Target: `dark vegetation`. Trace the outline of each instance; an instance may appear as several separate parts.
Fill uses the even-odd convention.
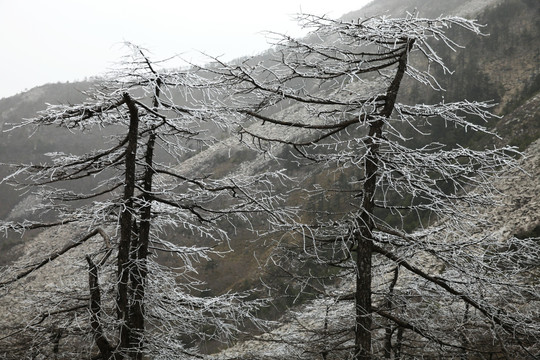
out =
[[[526,0],[507,0],[485,11],[477,16],[478,22],[487,26],[482,31],[488,36],[478,37],[458,29],[451,29],[452,38],[467,50],[455,52],[436,43],[437,51],[455,73],[450,76],[443,74],[440,69],[435,69],[436,75],[445,91],[442,95],[447,102],[463,99],[471,101],[492,101],[494,105],[494,113],[504,118],[493,118],[487,125],[489,129],[496,130],[503,137],[505,143],[518,146],[522,150],[538,137],[538,119],[524,119],[519,125],[529,129],[525,137],[507,130],[503,125],[506,117],[513,117],[512,112],[516,110],[540,90],[540,71],[537,65],[540,61],[540,25],[537,20],[540,13],[540,2]],[[431,127],[434,138],[445,144],[459,144],[478,149],[491,146],[489,136],[472,132],[465,134],[454,128],[438,123]],[[417,84],[412,84],[404,88],[404,99],[419,99],[428,103],[436,101],[442,94],[435,92],[427,92]]]

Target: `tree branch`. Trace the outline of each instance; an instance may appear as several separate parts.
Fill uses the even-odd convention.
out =
[[[51,254],[40,262],[29,269],[19,274],[13,279],[0,283],[0,289],[23,278],[47,264],[51,262],[68,251],[82,244],[89,239],[98,234],[99,234],[103,237],[106,247],[110,248],[111,246],[109,237],[103,229],[98,227],[77,241],[71,242],[66,245],[60,250]]]
[[[103,332],[101,321],[101,296],[98,278],[98,272],[97,267],[93,262],[89,256],[85,256],[89,266],[89,279],[90,301],[90,309],[91,317],[90,322],[95,341],[102,355],[102,358],[107,360],[111,359],[112,347]]]
[[[514,333],[518,331],[515,327],[507,323],[501,318],[487,309],[468,295],[461,292],[455,289],[442,279],[430,275],[418,268],[410,264],[410,263],[396,255],[374,244],[373,247],[373,251],[382,255],[402,266],[414,273],[447,291],[447,292],[460,298],[465,302],[477,309],[485,316],[496,324],[500,326],[510,333]]]

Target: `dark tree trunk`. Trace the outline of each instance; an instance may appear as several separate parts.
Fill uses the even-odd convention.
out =
[[[397,332],[396,339],[396,343],[394,353],[394,360],[401,360],[401,353],[403,336],[404,328],[402,327],[398,327]]]
[[[357,273],[355,298],[356,304],[355,355],[355,360],[371,360],[371,340],[372,312],[371,293],[373,242],[373,232],[374,228],[373,217],[375,202],[376,187],[380,153],[380,145],[378,140],[382,138],[382,133],[384,121],[380,119],[370,122],[369,127],[369,139],[367,143],[368,148],[365,163],[365,181],[363,187],[362,212],[357,220],[358,232],[356,238],[357,245],[356,256]],[[385,102],[380,115],[386,118],[391,116],[402,79],[407,67],[408,52],[413,45],[411,40],[405,47],[399,61],[396,74],[387,91]]]
[[[118,282],[117,305],[118,317],[122,322],[120,333],[120,351],[128,349],[130,344],[129,314],[128,301],[128,288],[130,261],[129,257],[132,234],[133,208],[133,200],[136,178],[136,163],[138,130],[139,122],[138,109],[128,93],[124,93],[123,96],[129,111],[130,121],[125,158],[125,177],[124,194],[123,198],[124,202],[120,217],[120,239],[118,253]]]
[[[90,311],[91,317],[90,322],[96,344],[101,354],[101,358],[107,360],[112,359],[112,349],[110,344],[104,335],[101,323],[101,296],[98,278],[98,272],[97,267],[93,262],[89,256],[85,256],[89,266],[89,278],[90,300]]]
[[[371,358],[371,338],[372,312],[371,295],[373,242],[372,233],[374,227],[372,216],[374,209],[374,199],[375,195],[378,165],[379,145],[375,138],[380,137],[382,133],[383,122],[380,119],[371,123],[369,133],[371,140],[366,157],[366,180],[364,184],[362,206],[363,212],[357,221],[359,230],[356,239],[357,243],[356,258],[357,271],[356,286],[356,320],[355,343],[355,360],[367,360]]]
[[[372,240],[364,235],[369,234],[369,228],[364,225],[362,233],[358,237],[357,259],[356,261],[357,267],[356,294],[355,298],[356,302],[356,318],[355,341],[355,359],[360,360],[365,360],[370,359],[371,349],[371,328],[372,322],[371,311],[371,278],[372,256]]]
[[[136,235],[133,239],[132,256],[135,259],[133,268],[131,272],[132,296],[132,301],[129,312],[130,319],[129,320],[131,336],[130,341],[130,358],[136,360],[143,360],[145,320],[145,305],[144,301],[146,281],[148,272],[147,261],[151,222],[151,208],[153,180],[154,171],[153,164],[154,151],[156,138],[156,132],[151,130],[146,146],[143,184],[142,205],[140,209],[140,222]],[[160,93],[160,88],[161,82],[158,78],[153,104],[155,110],[158,105],[158,100]]]
[[[396,328],[392,328],[392,322],[388,319],[385,331],[384,351],[384,355],[386,359],[391,359],[392,353],[392,336]],[[394,276],[391,283],[389,287],[388,293],[385,300],[384,307],[388,312],[391,312],[394,305],[393,297],[394,293],[394,288],[397,282],[399,274],[399,264],[394,270]]]
[[[128,354],[128,359],[135,359],[138,351],[137,340],[139,337],[136,329],[134,312],[136,311],[135,294],[140,286],[140,277],[138,273],[138,252],[140,235],[140,230],[136,219],[134,219],[132,223],[132,232],[129,255],[129,263],[127,270],[129,275],[128,288],[128,292],[127,296],[128,300],[128,306],[126,322],[129,333],[129,345],[126,350]]]
[[[142,360],[143,356],[142,350],[144,345],[145,311],[144,301],[146,280],[148,271],[147,266],[147,260],[151,221],[151,202],[152,180],[154,172],[152,165],[153,163],[153,154],[156,137],[155,132],[151,132],[147,145],[145,157],[145,171],[143,181],[144,192],[142,198],[143,204],[140,210],[141,221],[137,232],[136,245],[133,249],[133,255],[136,259],[136,263],[133,269],[132,276],[133,299],[130,311],[131,343],[131,349],[130,358],[138,360]]]

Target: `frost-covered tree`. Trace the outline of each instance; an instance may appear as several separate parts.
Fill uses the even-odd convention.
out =
[[[302,200],[305,211],[299,220],[287,223],[275,218],[274,225],[290,230],[293,238],[273,261],[299,280],[304,288],[317,293],[325,299],[326,314],[335,313],[337,307],[351,312],[346,317],[341,313],[320,322],[316,331],[314,317],[299,326],[306,334],[283,333],[268,341],[279,341],[304,350],[293,352],[301,358],[341,359],[474,357],[483,358],[530,358],[538,353],[540,295],[536,278],[540,257],[536,239],[500,238],[477,235],[490,219],[481,219],[482,208],[496,204],[493,183],[502,168],[515,167],[512,148],[472,149],[429,141],[430,125],[438,122],[467,131],[490,133],[483,123],[492,117],[489,103],[466,100],[430,104],[400,103],[400,90],[406,77],[423,85],[430,91],[443,91],[434,76],[436,68],[451,73],[435,50],[435,46],[446,46],[454,50],[461,48],[446,34],[452,26],[481,35],[481,27],[474,21],[456,17],[425,19],[412,15],[402,18],[376,17],[352,21],[338,21],[306,14],[299,20],[312,31],[304,40],[278,35],[271,59],[249,59],[239,64],[221,64],[211,69],[218,82],[231,91],[231,106],[237,113],[239,132],[245,143],[304,166],[313,178],[303,183],[314,185],[307,190],[308,197],[294,196],[289,201]],[[323,279],[311,267],[303,275],[296,271],[308,262],[335,268],[332,276],[342,279],[339,290],[321,285]],[[282,358],[288,354],[278,353],[274,358]]]
[[[37,129],[47,126],[64,128],[72,132],[98,132],[103,134],[103,146],[81,154],[48,153],[49,161],[38,164],[14,164],[12,174],[3,180],[25,189],[40,201],[31,210],[42,218],[19,222],[7,221],[0,224],[1,232],[18,232],[55,227],[71,229],[64,248],[54,250],[54,245],[32,259],[23,259],[4,269],[0,282],[0,302],[19,300],[22,309],[30,314],[29,320],[0,331],[0,356],[15,359],[45,357],[89,359],[198,358],[195,338],[226,341],[238,333],[238,324],[256,320],[254,313],[265,301],[247,299],[250,293],[231,293],[214,297],[196,297],[200,282],[195,279],[194,264],[218,252],[214,246],[228,241],[231,233],[223,229],[230,221],[243,222],[249,227],[250,216],[267,207],[274,207],[277,200],[268,192],[273,186],[270,179],[281,176],[276,173],[219,178],[182,165],[193,150],[193,145],[208,146],[215,142],[214,136],[227,128],[227,115],[210,110],[204,104],[212,95],[205,82],[189,71],[167,71],[158,69],[139,47],[128,45],[133,54],[96,89],[89,92],[89,101],[76,105],[51,105],[42,113],[17,125]],[[79,280],[62,277],[63,284],[50,288],[46,283],[29,286],[30,279],[56,263],[68,268],[67,260],[80,272]],[[182,246],[184,238],[195,239],[195,246]],[[160,261],[164,254],[174,255],[177,260]],[[76,250],[84,247],[84,252],[66,260]]]

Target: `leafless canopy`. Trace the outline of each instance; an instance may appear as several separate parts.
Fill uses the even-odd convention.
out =
[[[530,357],[538,351],[540,295],[533,279],[538,270],[539,250],[534,239],[496,238],[479,230],[488,226],[489,220],[482,217],[483,208],[496,205],[497,191],[493,185],[501,170],[516,168],[515,151],[510,148],[476,150],[429,141],[429,125],[438,122],[467,131],[489,132],[483,123],[492,117],[489,103],[465,100],[430,104],[399,103],[402,81],[408,78],[436,91],[443,91],[434,75],[435,67],[451,73],[436,52],[436,46],[446,46],[456,51],[462,48],[447,35],[451,26],[482,35],[481,26],[474,21],[456,17],[426,19],[413,15],[402,18],[375,17],[351,22],[338,21],[318,16],[304,15],[299,18],[302,25],[314,29],[310,35],[300,40],[276,34],[271,59],[249,59],[240,64],[218,64],[209,70],[231,94],[229,108],[236,111],[240,138],[249,146],[282,156],[289,148],[299,164],[315,164],[312,177],[325,170],[330,178],[315,184],[308,195],[322,199],[314,208],[314,201],[307,200],[302,220],[285,224],[298,240],[296,249],[283,250],[273,261],[296,277],[305,288],[331,300],[331,305],[355,313],[355,318],[336,315],[319,326],[320,337],[286,333],[276,341],[293,342],[301,349],[299,357],[311,358],[313,351],[324,358],[370,359],[375,357],[460,356]],[[344,290],[348,282],[354,289],[352,293],[330,291],[312,271],[300,276],[296,270],[308,259],[320,264],[339,268]],[[336,198],[341,199],[339,207],[329,209],[323,205]],[[415,218],[417,226],[411,231],[409,222]],[[354,303],[353,309],[342,305],[348,302]]]
[[[11,165],[14,173],[4,180],[27,190],[41,201],[33,210],[51,220],[46,222],[40,219],[0,223],[1,232],[57,227],[72,229],[72,242],[40,259],[27,259],[4,271],[0,285],[5,300],[20,299],[27,305],[28,318],[21,317],[11,330],[1,332],[1,349],[14,358],[55,352],[66,358],[141,359],[146,355],[154,358],[199,357],[192,338],[228,341],[239,332],[237,325],[249,320],[260,326],[253,314],[266,301],[246,299],[249,293],[234,293],[208,298],[198,298],[192,290],[203,287],[194,277],[194,264],[218,252],[215,245],[227,243],[231,232],[224,229],[224,223],[249,225],[253,215],[275,207],[280,198],[271,193],[274,183],[284,177],[278,172],[221,177],[185,164],[194,149],[209,147],[229,126],[228,114],[208,108],[206,102],[211,97],[219,101],[204,84],[205,80],[188,71],[167,71],[158,69],[139,47],[128,45],[132,53],[100,87],[88,93],[89,101],[76,105],[50,105],[46,111],[17,125],[34,127],[55,126],[74,132],[103,133],[103,147],[79,154],[56,152],[47,154],[50,159],[47,163]],[[69,264],[77,270],[72,284],[33,293],[25,290],[29,276],[48,269],[61,259],[73,253],[75,248],[85,250]],[[177,265],[171,268],[156,259],[165,252],[178,255]],[[78,187],[91,190],[79,191],[72,184],[82,180],[93,184]],[[184,246],[186,238],[196,240],[197,246]],[[94,241],[98,234],[104,241]]]

